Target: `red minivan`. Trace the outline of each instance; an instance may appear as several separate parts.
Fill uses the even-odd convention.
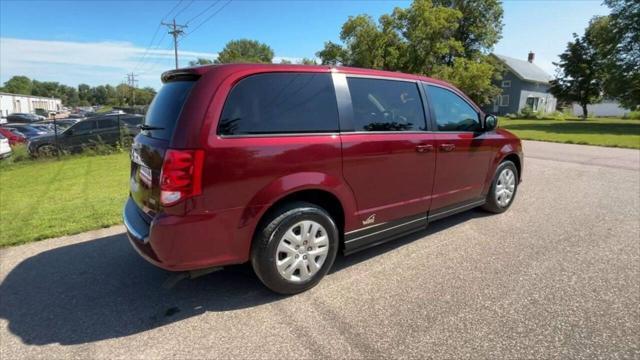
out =
[[[338,251],[347,254],[420,230],[432,221],[479,206],[495,214],[507,210],[515,197],[523,167],[521,141],[506,130],[498,129],[496,116],[487,115],[458,89],[442,81],[415,75],[346,67],[254,64],[230,64],[171,70],[162,75],[163,86],[151,104],[140,133],[135,137],[131,153],[130,197],[124,207],[124,220],[132,246],[148,261],[170,271],[204,270],[250,261],[258,277],[271,290],[289,295],[311,288],[330,270]]]

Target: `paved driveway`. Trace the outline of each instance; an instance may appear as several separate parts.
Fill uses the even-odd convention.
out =
[[[427,231],[344,258],[339,258],[332,273],[315,289],[295,297],[279,297],[264,289],[246,267],[236,267],[197,279],[184,281],[169,291],[160,287],[168,274],[147,264],[132,251],[118,227],[86,235],[45,241],[0,251],[0,358],[168,358],[251,358],[400,357],[425,358],[513,358],[640,357],[640,155],[638,151],[531,142],[526,142],[525,178],[513,207],[505,214],[494,216],[474,210],[431,224]]]

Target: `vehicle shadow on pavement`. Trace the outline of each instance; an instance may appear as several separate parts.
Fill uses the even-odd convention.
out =
[[[183,280],[170,290],[161,286],[170,274],[147,263],[134,252],[124,234],[120,234],[49,250],[25,260],[12,270],[0,286],[0,318],[7,319],[9,330],[27,344],[40,345],[59,343],[63,345],[87,343],[135,334],[211,311],[225,311],[256,306],[284,298],[267,290],[259,281],[248,266],[236,266],[192,280]],[[407,244],[417,239],[485,214],[479,211],[470,211],[431,224],[427,230],[361,252],[347,257],[339,256],[332,271],[338,271]]]

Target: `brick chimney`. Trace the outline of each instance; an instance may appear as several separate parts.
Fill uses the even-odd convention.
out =
[[[534,54],[531,50],[528,54],[528,62],[533,63],[535,59],[535,52]]]

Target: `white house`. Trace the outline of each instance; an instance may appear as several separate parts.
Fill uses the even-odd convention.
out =
[[[62,103],[60,99],[27,95],[13,94],[0,92],[0,116],[5,118],[8,114],[15,113],[35,113],[37,109],[43,109],[49,111],[58,111],[62,110]]]
[[[605,100],[599,103],[587,105],[587,109],[589,116],[601,116],[622,117],[630,112],[630,110],[621,107],[619,103],[612,100]],[[572,111],[574,115],[579,116],[583,116],[583,111],[581,106],[576,103],[572,103]]]

